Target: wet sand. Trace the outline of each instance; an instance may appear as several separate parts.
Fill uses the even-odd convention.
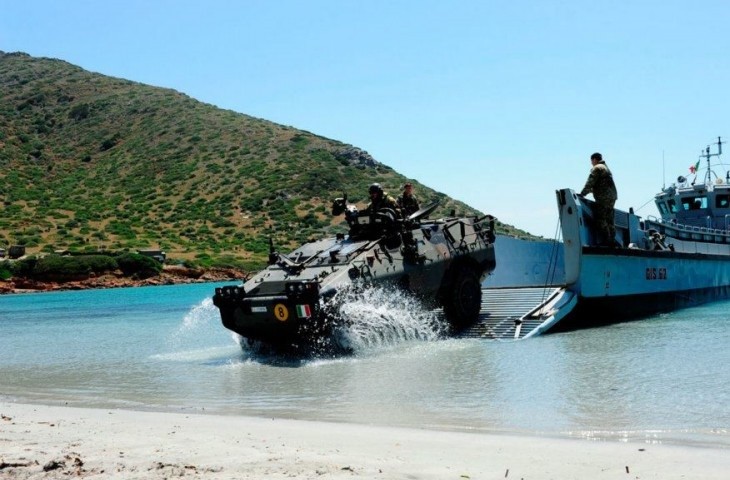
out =
[[[159,479],[175,477],[214,479],[350,479],[355,478],[400,479],[726,479],[730,470],[730,453],[727,449],[547,438],[429,430],[263,418],[62,407],[20,404],[3,401],[0,405],[0,478],[144,478]]]

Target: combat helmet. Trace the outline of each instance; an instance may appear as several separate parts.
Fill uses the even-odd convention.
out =
[[[369,194],[376,193],[383,194],[383,190],[379,183],[374,183],[370,185],[369,190]]]

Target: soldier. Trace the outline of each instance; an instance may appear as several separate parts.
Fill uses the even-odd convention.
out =
[[[402,195],[398,197],[397,202],[401,210],[404,217],[407,217],[419,210],[419,204],[417,199],[415,195],[413,195],[413,188],[412,183],[408,182],[409,183],[405,183],[404,188]]]
[[[615,246],[614,206],[617,199],[617,190],[611,172],[603,160],[601,153],[595,153],[590,156],[592,168],[586,183],[580,194],[584,196],[589,193],[593,193],[595,203],[593,208],[594,218],[598,232],[598,244],[606,246]]]
[[[377,183],[373,183],[369,188],[369,194],[371,201],[367,207],[359,215],[370,215],[375,213],[384,209],[392,209],[397,218],[400,218],[400,209],[395,199],[383,191],[382,187]]]

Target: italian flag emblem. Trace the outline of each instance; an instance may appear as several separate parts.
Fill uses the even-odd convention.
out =
[[[309,305],[297,305],[296,308],[297,312],[297,316],[300,318],[307,318],[311,317],[311,309]]]

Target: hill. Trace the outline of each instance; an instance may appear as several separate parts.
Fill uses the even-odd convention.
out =
[[[87,251],[160,247],[172,258],[206,266],[260,264],[268,250],[269,235],[283,252],[328,231],[343,230],[342,219],[329,216],[330,199],[346,191],[351,201],[364,205],[367,186],[376,180],[394,195],[406,180],[412,181],[422,203],[440,200],[439,212],[480,213],[462,203],[402,175],[358,148],[308,132],[205,104],[178,92],[89,72],[61,60],[32,57],[24,53],[0,53],[0,200],[0,245],[25,244],[29,253],[60,250]],[[529,237],[528,233],[500,223],[500,232]]]

